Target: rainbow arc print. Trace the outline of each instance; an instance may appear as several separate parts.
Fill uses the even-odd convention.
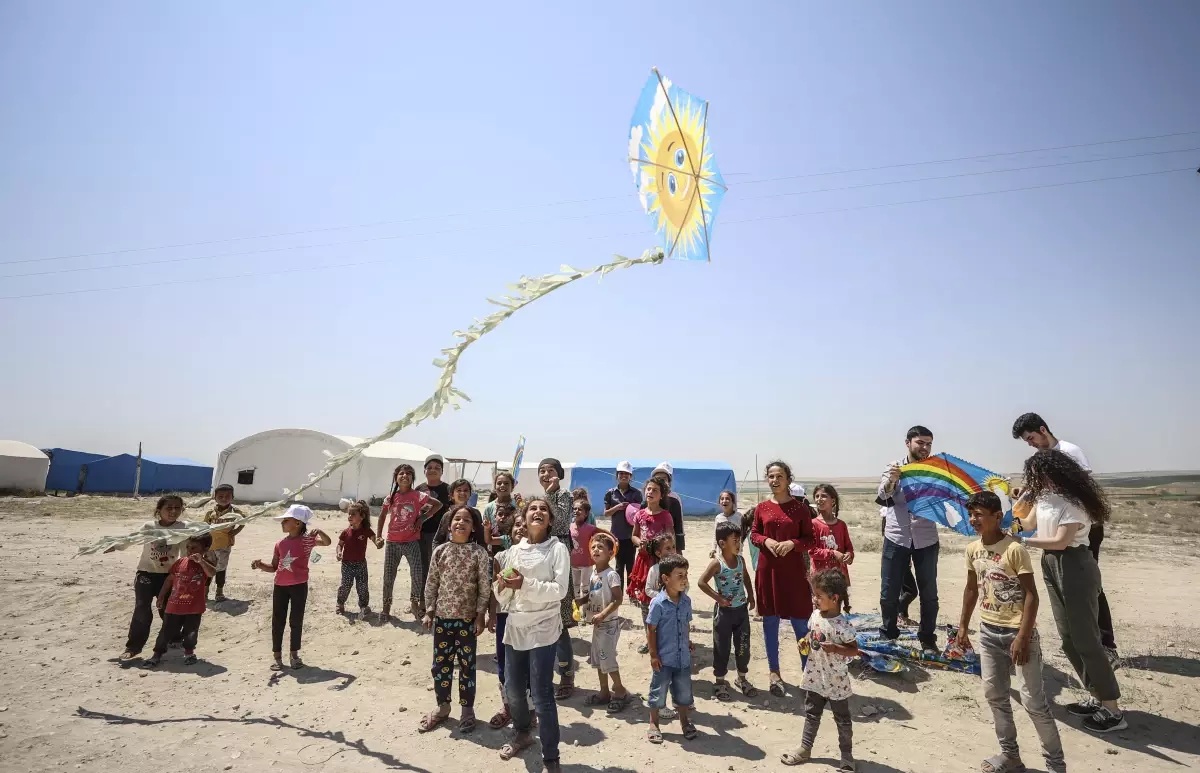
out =
[[[1005,513],[1004,526],[1009,525],[1012,515],[1008,480],[1003,476],[948,454],[936,454],[924,460],[902,466],[898,488],[908,509],[911,513],[968,536],[977,536],[969,523],[966,503],[971,495],[984,491],[991,491],[999,496]]]

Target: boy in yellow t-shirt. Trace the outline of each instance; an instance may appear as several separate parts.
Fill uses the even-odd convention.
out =
[[[1039,599],[1029,555],[1023,544],[1002,531],[1003,509],[1000,499],[990,491],[973,494],[967,503],[970,524],[981,537],[966,548],[967,579],[956,643],[962,650],[970,647],[968,629],[977,601],[980,608],[979,655],[986,698],[990,704],[1001,753],[983,761],[983,773],[1013,773],[1026,770],[1020,756],[1010,698],[1010,671],[1015,665],[1019,674],[1022,703],[1038,734],[1048,773],[1065,773],[1066,769],[1061,741],[1043,687],[1040,641],[1035,626]]]
[[[210,532],[212,543],[209,553],[209,558],[216,567],[215,577],[217,587],[213,602],[221,602],[225,600],[223,589],[226,579],[226,572],[235,537],[244,528],[244,524],[223,529],[215,529]],[[232,505],[234,494],[234,487],[229,484],[221,484],[213,491],[214,507],[209,509],[204,516],[204,523],[215,524],[231,521],[245,514]],[[206,582],[206,593],[214,578],[210,575]]]

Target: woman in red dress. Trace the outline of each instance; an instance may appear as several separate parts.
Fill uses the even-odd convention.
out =
[[[793,498],[789,490],[793,477],[788,464],[776,461],[766,467],[767,482],[772,492],[772,497],[756,506],[751,531],[751,541],[761,552],[756,574],[756,602],[763,619],[763,628],[770,672],[770,692],[780,698],[786,693],[780,673],[778,636],[781,617],[790,619],[797,641],[808,633],[808,620],[812,613],[812,593],[808,582],[806,556],[815,543],[811,509],[806,501]]]

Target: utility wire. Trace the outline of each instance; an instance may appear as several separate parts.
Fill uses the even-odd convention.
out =
[[[0,262],[0,266],[102,256],[187,247],[203,246],[241,241],[321,233],[454,217],[505,213],[534,208],[569,205],[627,198],[628,193],[617,196],[597,197],[483,210],[470,211],[320,228],[161,245],[40,257]],[[985,159],[1123,143],[1155,140],[1200,134],[1198,130],[1039,148],[933,160],[919,161],[743,181],[736,185],[746,185],[872,171]]]
[[[129,263],[65,268],[5,275],[0,278],[18,278],[183,263],[321,247],[325,247],[461,233],[496,228],[541,224],[621,214],[634,214],[641,210],[624,210],[557,217],[545,219],[453,228],[421,233],[392,235],[314,244],[299,245],[198,256],[177,257]],[[832,187],[803,191],[774,193],[736,199],[739,201],[749,201],[924,182],[1096,163],[1186,152],[1200,151],[1200,146],[1175,150],[1153,151],[1128,155],[1068,161],[996,170],[985,170],[929,177]]]
[[[725,221],[722,226],[754,222],[857,211],[895,206],[986,196],[1101,182],[1138,178],[1182,172],[1194,172],[1193,167],[1189,167],[1063,182],[1026,186],[1015,188],[934,197],[826,210],[802,212]],[[221,276],[184,279],[142,284],[99,288],[89,288],[16,295],[0,296],[0,301],[38,298],[140,289],[233,279],[281,275],[326,269],[353,267],[393,262],[399,258],[394,257],[379,260],[332,264]]]

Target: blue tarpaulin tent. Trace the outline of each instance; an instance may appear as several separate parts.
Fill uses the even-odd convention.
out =
[[[212,484],[213,468],[191,460],[173,457],[143,456],[140,483],[138,494],[147,494],[161,492],[208,492]],[[137,456],[128,454],[122,454],[87,463],[86,477],[83,489],[84,493],[132,493],[136,474]]]
[[[736,478],[732,467],[725,462],[702,461],[681,461],[669,460],[675,470],[672,491],[680,495],[685,516],[703,516],[714,515],[719,512],[718,499],[720,492],[727,489],[736,492]],[[576,488],[581,487],[587,489],[595,513],[599,518],[604,493],[615,485],[616,467],[620,460],[612,459],[584,459],[576,462],[571,477],[571,487]],[[630,460],[634,468],[633,485],[640,488],[662,460],[651,460]]]
[[[50,464],[46,482],[46,491],[52,491],[57,490],[75,492],[78,486],[82,465],[97,461],[106,458],[104,454],[96,454],[60,448],[42,449],[50,458]],[[128,485],[132,489],[132,477]]]

